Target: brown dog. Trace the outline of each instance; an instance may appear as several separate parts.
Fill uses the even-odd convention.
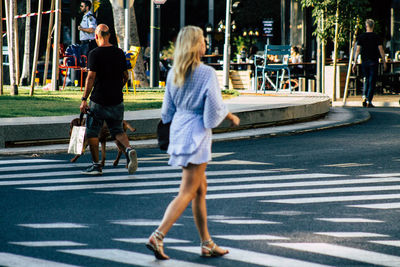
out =
[[[106,155],[106,143],[107,139],[111,136],[107,126],[105,122],[103,126],[104,127],[102,127],[98,137],[99,137],[99,141],[101,145],[101,167],[104,167],[105,163]],[[116,158],[114,162],[113,161],[113,166],[117,166],[121,157],[122,153],[125,153],[125,149],[123,145],[117,140],[115,140],[115,142],[118,148],[118,153]],[[73,126],[81,126],[85,125],[87,119],[83,118],[80,122],[80,118],[76,118],[71,121],[69,135],[71,135],[72,130]],[[134,132],[137,130],[134,128],[128,123],[124,120],[123,121],[123,129],[125,133],[128,129],[132,132]],[[82,155],[88,145],[88,142],[86,138],[85,138],[83,146],[83,148]],[[71,159],[70,162],[75,162],[80,156],[81,155],[77,155]]]

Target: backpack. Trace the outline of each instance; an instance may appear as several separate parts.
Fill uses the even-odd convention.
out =
[[[66,65],[69,66],[76,66],[75,62],[75,58],[76,58],[76,62],[78,66],[81,66],[81,49],[80,45],[76,44],[71,44],[73,45],[69,45],[65,51],[65,55],[68,56],[66,60]],[[74,56],[75,57],[70,57],[70,56]]]

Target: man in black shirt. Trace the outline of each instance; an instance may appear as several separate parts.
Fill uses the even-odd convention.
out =
[[[88,61],[88,75],[86,79],[85,89],[80,107],[81,113],[86,113],[90,110],[86,123],[86,136],[89,144],[93,162],[92,166],[82,172],[83,174],[96,175],[102,175],[102,170],[99,162],[99,142],[98,135],[105,121],[110,131],[111,137],[119,141],[126,149],[126,156],[129,161],[128,168],[129,174],[133,174],[137,168],[137,158],[136,151],[130,146],[128,137],[123,130],[122,123],[124,113],[123,96],[123,87],[128,78],[127,66],[124,52],[120,49],[109,43],[110,34],[108,26],[104,24],[99,24],[95,31],[95,39],[98,47],[90,51]],[[90,94],[90,103],[88,106],[87,99]]]
[[[363,107],[374,107],[372,103],[377,75],[379,60],[380,56],[384,65],[384,71],[388,68],[385,60],[385,56],[381,40],[377,34],[373,32],[374,26],[374,21],[371,19],[366,19],[366,32],[362,34],[358,37],[357,43],[357,47],[355,55],[355,60],[353,63],[353,72],[355,72],[356,64],[356,60],[361,52],[362,70],[364,78],[363,97],[362,103]]]

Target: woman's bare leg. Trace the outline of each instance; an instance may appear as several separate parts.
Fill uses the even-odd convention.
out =
[[[171,202],[165,212],[164,216],[160,225],[157,230],[158,230],[165,234],[169,231],[172,226],[181,215],[188,205],[196,196],[199,188],[201,184],[202,180],[200,176],[205,176],[205,170],[207,163],[198,165],[190,164],[186,167],[183,168],[182,181],[179,192],[178,196]]]
[[[207,182],[205,172],[205,167],[201,175],[201,183],[196,193],[196,197],[192,201],[192,210],[195,222],[200,236],[201,242],[203,245],[203,242],[211,240],[211,238],[208,230],[207,221],[206,195],[207,191]],[[213,249],[216,253],[222,255],[227,253],[228,251],[217,246]],[[213,248],[214,243],[207,243],[206,247]],[[202,252],[206,253],[208,251],[202,248]],[[200,173],[199,176],[200,178]]]

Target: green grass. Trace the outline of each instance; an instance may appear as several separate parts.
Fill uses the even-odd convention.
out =
[[[4,86],[4,90],[3,95],[0,95],[0,118],[35,116],[51,116],[74,115],[80,113],[79,107],[81,103],[82,93],[79,88],[73,87],[66,87],[65,90],[57,91],[52,91],[44,90],[40,87],[36,88],[34,92],[34,96],[29,96],[30,87],[18,87],[18,96],[10,96],[10,86]],[[124,94],[125,111],[130,111],[161,108],[164,92],[163,90],[153,89],[137,90],[137,92],[135,96],[132,90],[129,94]],[[236,96],[239,94],[236,90],[223,90],[223,98],[228,98]]]
[[[33,97],[29,96],[29,88],[25,87],[20,87],[17,96],[11,96],[7,85],[4,89],[4,94],[0,96],[0,117],[6,118],[7,117],[43,116],[53,116],[72,115],[80,113],[79,107],[81,103],[82,92],[78,89],[67,88],[61,91],[48,91],[40,89],[35,89]],[[145,91],[138,91],[135,96],[133,92],[124,95],[125,110],[129,111],[160,108],[161,107],[164,94],[162,90],[147,90]]]

